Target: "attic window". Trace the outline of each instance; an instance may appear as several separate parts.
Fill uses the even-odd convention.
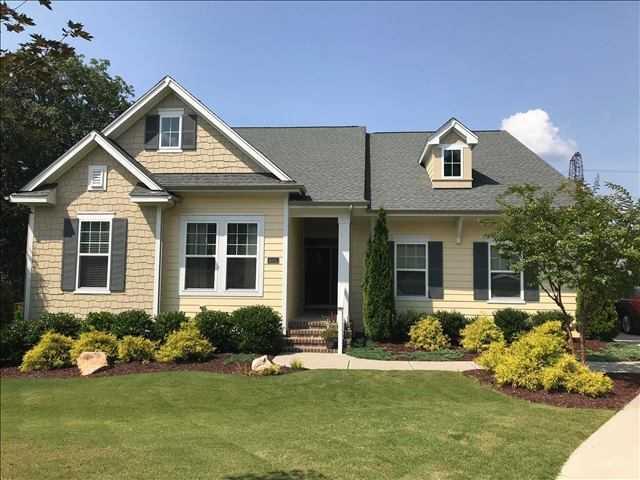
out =
[[[462,178],[462,170],[463,152],[461,147],[457,146],[447,146],[443,148],[443,178]]]
[[[88,175],[88,190],[93,191],[102,191],[106,190],[107,171],[107,167],[103,165],[97,166],[89,166]]]
[[[165,110],[160,112],[160,133],[159,150],[180,150],[182,145],[182,111],[174,110]]]

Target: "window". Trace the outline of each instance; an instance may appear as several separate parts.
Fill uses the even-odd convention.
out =
[[[507,258],[500,256],[498,249],[495,245],[490,245],[489,273],[490,277],[490,298],[494,299],[507,298],[516,298],[523,299],[522,291],[523,281],[521,272],[515,272],[512,267],[514,259]]]
[[[213,223],[187,223],[186,241],[185,278],[185,289],[215,289],[216,252],[217,238],[217,224]]]
[[[262,288],[261,284],[262,264],[262,238],[263,219],[258,217],[224,216],[192,216],[183,218],[183,262],[181,266],[180,293],[186,295],[211,295],[260,295]]]
[[[181,148],[182,134],[182,112],[175,110],[166,110],[164,111],[160,111],[160,138],[159,149],[178,150]]]
[[[226,289],[256,289],[257,256],[257,233],[258,225],[255,223],[227,223],[227,230]]]
[[[99,166],[89,166],[88,171],[88,190],[92,191],[99,190],[106,190],[107,171],[107,167],[103,165]]]
[[[463,153],[461,147],[443,147],[443,177],[448,178],[462,178],[462,157]]]
[[[396,295],[400,297],[404,296],[411,297],[427,297],[427,246],[426,242],[420,242],[418,243],[396,243],[396,256],[395,260],[396,270]]]
[[[109,284],[110,258],[111,230],[111,220],[101,220],[97,218],[95,219],[80,219],[80,233],[78,253],[77,284],[77,289],[87,289],[108,290]]]

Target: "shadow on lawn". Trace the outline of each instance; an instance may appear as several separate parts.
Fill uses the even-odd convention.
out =
[[[304,471],[302,470],[292,470],[290,471],[276,471],[263,474],[257,474],[249,473],[224,477],[224,480],[329,480],[329,478],[318,472],[311,470]]]

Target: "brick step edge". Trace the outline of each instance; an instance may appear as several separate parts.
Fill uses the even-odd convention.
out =
[[[306,336],[308,337],[287,337],[285,340],[287,343],[295,345],[325,345],[326,343],[325,339],[321,337],[312,337]]]
[[[317,346],[302,345],[298,346],[293,346],[285,347],[282,351],[282,353],[337,353],[337,349],[327,349],[326,346]]]
[[[288,329],[288,333],[287,336],[292,337],[300,337],[305,336],[320,337],[326,329],[316,328],[304,328],[306,329],[294,328],[296,329],[290,328],[292,329]]]
[[[323,329],[323,330],[327,328],[327,322],[319,320],[320,321],[291,322],[287,324],[287,329],[307,329],[311,328],[318,329]]]

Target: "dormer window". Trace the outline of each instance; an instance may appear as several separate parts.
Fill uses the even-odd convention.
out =
[[[463,151],[461,147],[455,146],[445,146],[443,149],[443,178],[462,178],[462,174],[463,170],[462,166],[463,158]]]
[[[161,110],[159,122],[160,131],[159,150],[180,150],[182,146],[182,124],[183,110]]]

